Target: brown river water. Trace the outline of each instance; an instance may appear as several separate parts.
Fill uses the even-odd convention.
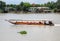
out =
[[[45,14],[17,14],[10,13],[6,14],[0,14],[0,41],[60,41],[60,14],[51,13]],[[44,19],[48,19],[52,20],[54,24],[57,24],[54,26],[47,26],[33,25],[14,25],[6,21],[5,20],[5,19],[9,20],[10,19],[15,19],[28,20],[37,20]],[[27,31],[27,34],[26,35],[22,35],[17,32],[21,32],[19,31]]]

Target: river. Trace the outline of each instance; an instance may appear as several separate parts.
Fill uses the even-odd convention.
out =
[[[17,14],[10,13],[6,14],[0,14],[0,41],[60,41],[60,14],[51,13],[45,14]],[[33,25],[14,25],[4,20],[6,19],[15,19],[28,20],[37,20],[44,19],[48,19],[52,20],[54,24],[58,24],[59,25],[53,26],[47,26]],[[19,31],[27,31],[27,34],[26,35],[22,35],[17,32],[21,32]]]

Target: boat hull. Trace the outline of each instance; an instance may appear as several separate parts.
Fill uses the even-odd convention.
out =
[[[32,23],[24,22],[9,22],[15,25],[43,25],[54,26],[54,24],[50,24],[52,25],[49,24],[39,23],[34,23],[30,22]]]
[[[23,25],[45,25],[42,23],[35,23],[29,22],[31,23],[27,22],[14,22],[16,23],[11,22],[10,23],[18,25],[22,24]]]

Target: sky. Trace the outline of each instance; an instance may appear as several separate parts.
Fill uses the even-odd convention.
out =
[[[34,3],[37,4],[42,4],[53,1],[56,2],[58,0],[0,0],[6,2],[6,4],[21,4],[19,3],[23,1],[24,2],[28,2],[32,4]]]

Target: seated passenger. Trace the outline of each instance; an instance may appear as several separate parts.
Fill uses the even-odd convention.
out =
[[[39,22],[39,24],[44,24],[41,22]]]
[[[44,25],[49,25],[49,21],[44,21]]]
[[[50,22],[49,20],[49,25],[54,25],[51,20]]]

